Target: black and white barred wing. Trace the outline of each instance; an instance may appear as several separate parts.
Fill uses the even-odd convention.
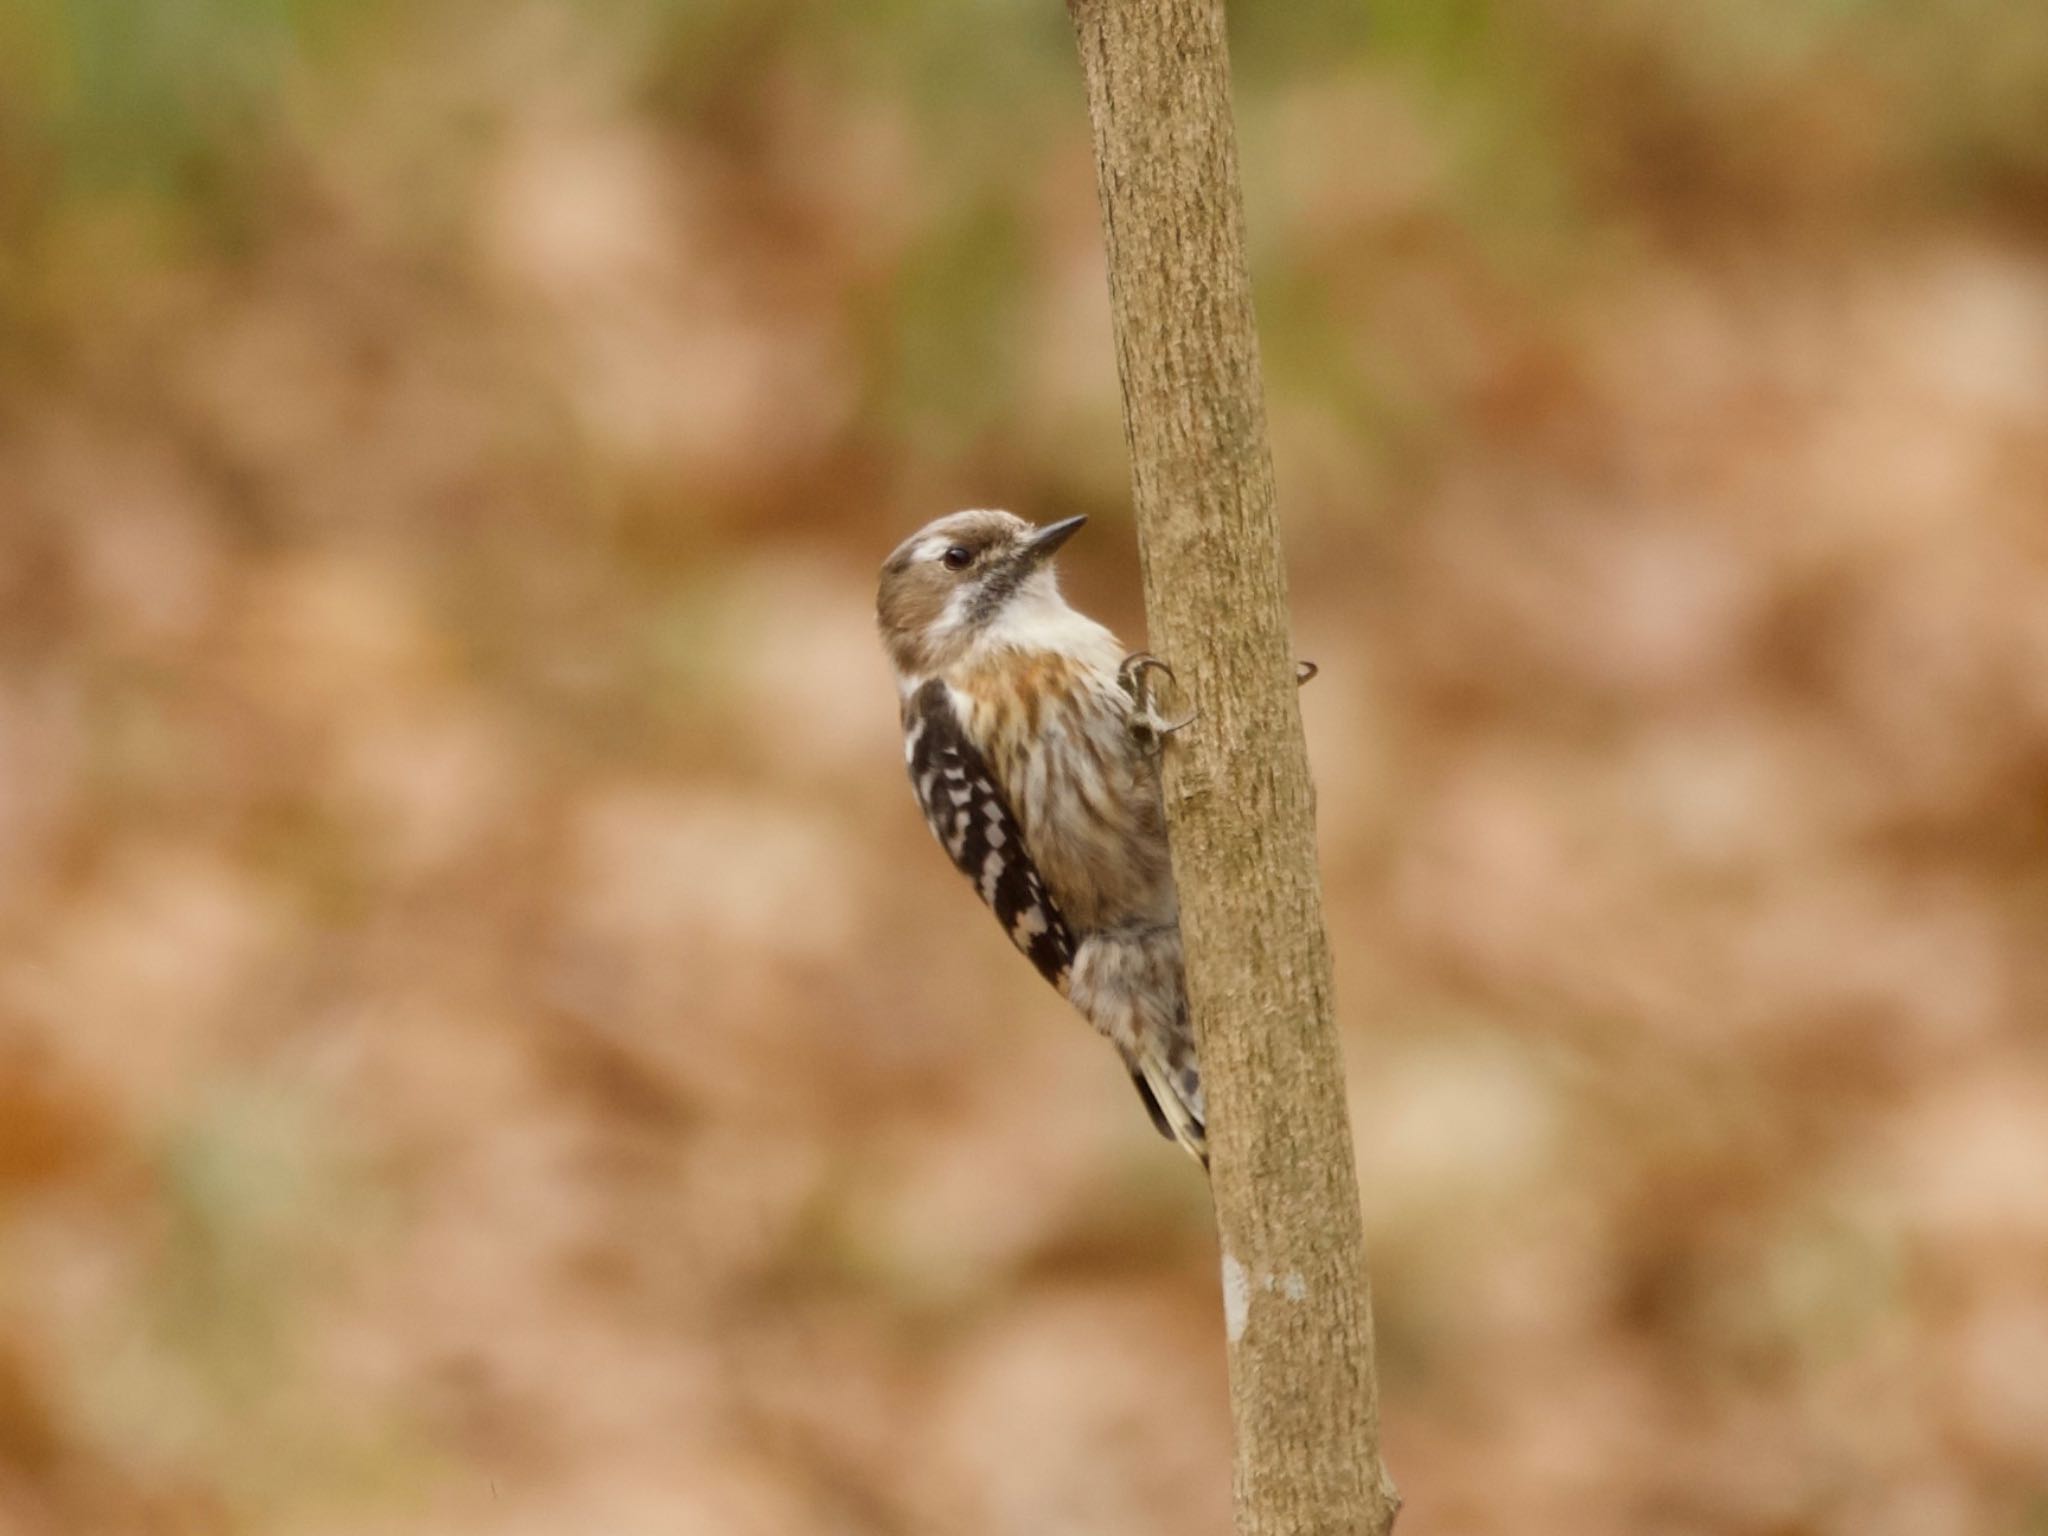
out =
[[[929,827],[960,870],[966,874],[1011,939],[1049,982],[1064,994],[1074,954],[1074,938],[1026,850],[1018,823],[985,759],[965,734],[945,683],[933,679],[912,696],[905,709],[906,755],[910,776]]]

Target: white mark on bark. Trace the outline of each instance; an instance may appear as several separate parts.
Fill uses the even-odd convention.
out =
[[[1222,1258],[1222,1288],[1227,1336],[1232,1345],[1242,1339],[1248,1319],[1250,1300],[1249,1277],[1244,1267],[1232,1254],[1225,1252]]]
[[[1308,1289],[1305,1279],[1299,1272],[1290,1272],[1281,1277],[1270,1273],[1251,1274],[1235,1256],[1225,1252],[1222,1261],[1222,1284],[1227,1334],[1233,1344],[1242,1337],[1248,1322],[1254,1292],[1280,1293],[1292,1302],[1300,1303],[1308,1298]]]

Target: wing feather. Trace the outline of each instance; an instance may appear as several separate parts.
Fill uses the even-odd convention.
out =
[[[1028,854],[1019,824],[986,760],[965,733],[946,684],[936,679],[925,683],[906,703],[906,759],[912,783],[931,831],[995,915],[1011,941],[1055,988],[1065,993],[1075,946],[1071,931]]]

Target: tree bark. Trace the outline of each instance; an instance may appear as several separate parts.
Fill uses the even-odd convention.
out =
[[[1381,1462],[1369,1285],[1315,855],[1313,801],[1300,716],[1243,229],[1222,0],[1068,0],[1088,86],[1151,645],[1199,716],[1174,737],[1163,764],[1168,821],[1207,1104],[1212,1188],[1218,1223],[1235,1442],[1234,1494],[1242,1536],[1386,1536],[1399,1501]]]

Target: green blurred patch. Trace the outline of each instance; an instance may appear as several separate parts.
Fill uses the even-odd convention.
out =
[[[382,7],[373,0],[19,0],[0,24],[0,77],[12,106],[6,141],[11,171],[29,173],[70,197],[140,193],[225,211],[230,190],[291,132],[294,90],[352,34],[368,26]]]
[[[312,1272],[323,1229],[340,1204],[336,1169],[323,1153],[311,1106],[285,1095],[248,1088],[223,1091],[195,1109],[167,1138],[157,1164],[168,1227],[156,1303],[162,1339],[225,1401],[247,1405],[263,1396],[288,1370],[290,1323]]]
[[[197,1102],[162,1142],[156,1163],[164,1234],[149,1293],[148,1359],[131,1358],[108,1385],[109,1428],[177,1462],[201,1449],[242,1529],[267,1529],[266,1510],[374,1503],[416,1484],[426,1470],[426,1455],[406,1425],[379,1417],[371,1404],[338,1401],[314,1386],[305,1340],[321,1303],[341,1283],[349,1256],[378,1218],[320,1102],[306,1090],[267,1080],[228,1081]]]
[[[946,211],[907,254],[883,302],[868,312],[862,353],[874,370],[869,389],[893,427],[955,446],[1000,420],[1010,407],[1020,364],[1022,305],[1027,290],[1025,236],[1020,209],[1005,199],[986,199]]]

